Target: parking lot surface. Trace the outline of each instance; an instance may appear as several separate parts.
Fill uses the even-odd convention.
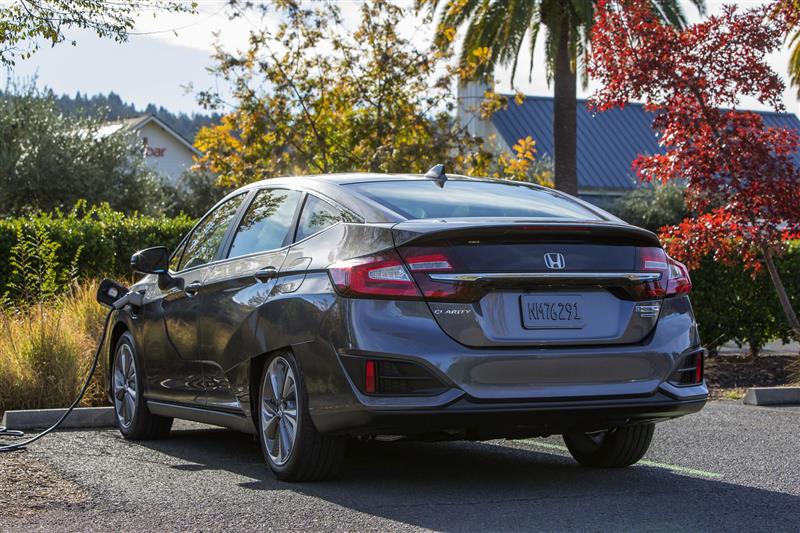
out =
[[[609,531],[800,531],[800,408],[756,408],[729,402],[711,402],[701,413],[659,425],[644,463],[624,470],[598,470],[579,467],[567,454],[559,438],[473,443],[373,443],[351,451],[341,479],[322,483],[289,484],[276,481],[262,462],[259,447],[250,435],[179,421],[168,440],[139,443],[125,442],[115,430],[67,431],[50,436],[26,452],[0,455],[0,531],[219,531],[275,530],[306,531]]]

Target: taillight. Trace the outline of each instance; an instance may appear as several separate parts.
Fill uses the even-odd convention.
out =
[[[454,261],[443,252],[433,250],[429,247],[423,247],[417,248],[409,247],[398,249],[404,261],[426,300],[465,303],[477,301],[487,292],[485,288],[473,282],[445,281],[431,279],[430,274],[455,271]]]
[[[655,247],[647,247],[637,249],[637,272],[652,272],[660,274],[659,280],[647,282],[637,288],[638,296],[644,298],[657,298],[679,294],[688,294],[691,290],[692,286],[688,271],[685,265],[667,256],[663,249]]]
[[[350,297],[358,297],[393,298],[398,299],[421,298],[421,294],[397,253],[392,250],[375,255],[353,259],[333,264],[327,268],[338,293]]]
[[[682,263],[668,257],[669,269],[669,277],[666,292],[667,295],[680,294],[687,294],[691,292],[692,284],[687,267]]]
[[[656,272],[663,273],[667,271],[668,267],[668,258],[663,249],[655,247],[649,247],[645,248],[639,248],[637,251],[637,271],[644,272]]]
[[[453,269],[447,257],[444,254],[438,253],[437,254],[417,255],[412,255],[405,258],[406,263],[412,272],[434,272],[449,271]]]

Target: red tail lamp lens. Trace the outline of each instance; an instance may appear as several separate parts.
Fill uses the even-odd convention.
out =
[[[328,269],[332,280],[338,292],[344,296],[355,297],[361,296],[372,297],[399,298],[421,298],[420,292],[397,253],[392,250],[378,255],[359,258],[333,264]]]
[[[666,255],[663,249],[655,247],[637,249],[637,272],[656,272],[661,274],[658,281],[644,283],[641,291],[643,297],[657,298],[679,294],[688,294],[692,288],[691,280],[686,266]]]
[[[696,361],[695,378],[695,383],[702,383],[703,379],[704,371],[704,352],[698,352]]]
[[[438,273],[454,271],[453,261],[441,252],[434,251],[429,248],[401,248],[401,253],[414,279],[420,288],[426,300],[457,302],[473,302],[478,300],[485,294],[485,290],[475,283],[435,280],[430,277]]]
[[[682,294],[687,294],[691,292],[692,284],[687,267],[682,263],[668,257],[669,269],[669,276],[666,293],[667,295]]]
[[[666,254],[662,248],[655,247],[637,248],[636,270],[639,272],[652,272],[659,273],[660,277],[656,280],[646,282],[636,288],[639,298],[645,299],[650,298],[661,298],[666,295],[665,286],[668,270],[668,259]]]
[[[366,393],[371,394],[375,394],[377,391],[376,364],[375,360],[366,360],[365,363],[365,387],[364,389]]]

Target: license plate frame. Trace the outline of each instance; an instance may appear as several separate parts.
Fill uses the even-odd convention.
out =
[[[586,315],[582,295],[576,294],[548,293],[526,294],[520,296],[520,309],[522,324],[525,329],[583,329],[586,324]]]

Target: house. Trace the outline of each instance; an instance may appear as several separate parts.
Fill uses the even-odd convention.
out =
[[[642,104],[629,104],[625,108],[596,113],[589,110],[586,100],[579,100],[577,106],[577,163],[579,195],[586,200],[604,207],[610,205],[615,199],[640,185],[631,163],[641,154],[663,153],[657,134],[652,128],[653,114],[644,110]],[[469,85],[459,91],[459,105],[462,123],[474,135],[486,138],[494,135],[498,150],[507,151],[520,139],[530,136],[536,141],[537,156],[553,157],[552,121],[553,117],[553,97],[527,96],[521,105],[517,105],[510,94],[507,108],[496,112],[488,122],[468,114],[482,98],[483,91],[479,86]],[[800,119],[792,113],[759,112],[768,126],[800,129]],[[800,154],[796,154],[796,162],[800,166]]]
[[[177,184],[182,174],[192,166],[194,162],[193,158],[202,154],[189,141],[169,125],[152,113],[141,116],[108,123],[99,130],[98,135],[105,136],[121,133],[134,134],[142,146],[146,164],[167,178],[170,183]]]

